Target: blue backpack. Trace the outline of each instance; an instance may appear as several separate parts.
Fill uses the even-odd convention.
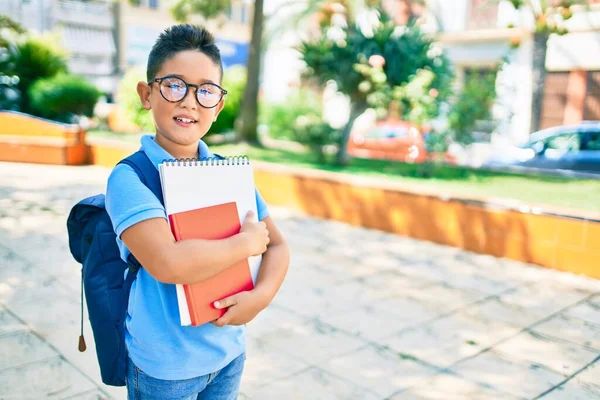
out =
[[[76,261],[82,264],[82,274],[81,335],[79,341],[79,350],[84,352],[86,348],[83,336],[83,290],[85,290],[88,313],[93,333],[102,380],[105,384],[113,386],[124,386],[127,366],[127,352],[125,342],[124,325],[131,286],[141,266],[134,256],[130,255],[127,262],[122,261],[111,221],[105,209],[105,194],[99,194],[80,201],[71,210],[67,223],[70,250]],[[163,204],[162,192],[158,170],[141,150],[119,162],[131,166],[141,180]]]

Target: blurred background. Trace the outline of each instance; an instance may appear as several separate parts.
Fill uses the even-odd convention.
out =
[[[144,79],[148,52],[162,30],[180,21],[207,25],[216,37],[225,68],[223,86],[229,91],[225,108],[206,139],[233,152],[243,151],[258,159],[306,165],[316,168],[406,178],[421,187],[447,188],[460,194],[506,198],[553,205],[598,210],[589,197],[599,192],[590,182],[573,197],[551,198],[541,180],[530,186],[532,176],[596,179],[600,166],[600,1],[552,0],[340,0],[257,0],[3,0],[0,4],[0,108],[82,127],[86,132],[86,140],[107,139],[135,144],[144,132],[154,133],[152,118],[140,107],[134,85]]]

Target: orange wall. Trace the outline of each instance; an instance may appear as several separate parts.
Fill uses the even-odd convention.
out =
[[[13,112],[0,111],[0,161],[77,165],[87,162],[87,148],[85,142],[85,131],[75,125],[68,125],[38,118],[25,114]]]
[[[81,130],[77,125],[69,125],[43,119],[34,117],[30,115],[14,112],[0,111],[0,135],[21,136],[41,136],[47,138],[51,138],[77,139],[77,133]]]
[[[482,253],[535,264],[564,271],[600,278],[600,224],[597,220],[534,214],[510,209],[494,208],[485,204],[474,204],[456,199],[446,200],[438,197],[413,193],[397,189],[359,186],[333,178],[332,174],[311,172],[308,176],[289,170],[280,172],[261,163],[255,170],[256,184],[268,203],[296,209],[313,216],[341,221],[355,225],[390,232]]]

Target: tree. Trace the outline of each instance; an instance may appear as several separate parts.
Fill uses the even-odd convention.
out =
[[[236,123],[236,129],[239,139],[243,140],[256,145],[260,144],[257,133],[258,97],[261,60],[262,55],[261,48],[264,21],[263,4],[263,0],[255,0],[254,5],[254,10],[250,43],[250,50],[247,65],[247,81],[241,107],[241,112]],[[185,22],[190,14],[198,14],[207,19],[216,18],[227,10],[231,4],[231,0],[177,0],[172,7],[171,11],[175,19],[180,22]]]
[[[563,35],[569,33],[563,23],[573,15],[572,6],[579,4],[587,4],[586,0],[502,0],[510,2],[516,10],[526,9],[533,15],[535,22],[535,26],[533,39],[534,43],[532,68],[533,72],[533,85],[531,111],[531,120],[530,131],[533,132],[540,129],[540,124],[546,74],[545,60],[547,52],[548,40],[551,34],[556,34]]]
[[[255,0],[250,47],[247,70],[248,78],[242,102],[241,111],[236,124],[236,129],[241,139],[255,145],[260,145],[257,133],[258,115],[258,100],[261,58],[262,53],[261,48],[264,22],[263,5],[263,0]]]
[[[336,6],[333,10],[329,7],[325,9],[321,33],[317,38],[304,41],[299,48],[306,66],[304,76],[320,85],[334,80],[339,92],[347,95],[350,101],[350,114],[339,141],[335,164],[342,165],[348,164],[347,143],[355,120],[370,107],[385,111],[392,101],[401,105],[403,117],[410,116],[411,106],[415,103],[408,94],[415,89],[406,85],[418,75],[420,71],[430,71],[430,77],[424,79],[426,88],[419,84],[419,90],[425,90],[435,100],[427,106],[424,101],[419,104],[420,109],[434,117],[437,107],[449,94],[451,74],[449,63],[443,54],[427,36],[415,25],[397,26],[379,6],[379,2],[373,1],[370,8],[361,12],[371,24],[356,24],[356,9]],[[343,22],[334,14],[346,14]],[[423,119],[423,113],[419,112],[418,118]]]

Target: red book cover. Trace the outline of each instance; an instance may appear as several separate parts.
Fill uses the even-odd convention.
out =
[[[242,260],[213,277],[197,283],[183,285],[192,325],[197,326],[221,317],[227,309],[216,309],[213,304],[216,301],[237,293],[254,289],[253,283],[248,261]],[[215,240],[228,238],[240,232],[241,227],[236,202],[231,202],[222,204],[168,215],[172,232],[176,240],[196,239]]]

